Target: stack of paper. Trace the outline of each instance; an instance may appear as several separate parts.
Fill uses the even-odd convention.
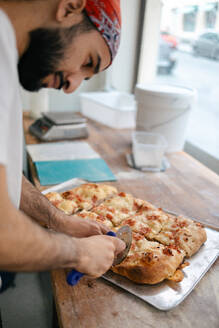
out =
[[[73,178],[80,178],[92,182],[113,181],[117,180],[106,163],[86,142],[80,141],[73,141],[71,142],[45,143],[34,145],[28,145],[27,150],[35,165],[40,182],[41,185],[51,185],[60,183]]]

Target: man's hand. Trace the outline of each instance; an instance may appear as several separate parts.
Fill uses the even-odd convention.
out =
[[[55,232],[41,227],[37,224],[29,217],[22,212],[17,210],[12,204],[7,192],[7,185],[6,168],[0,165],[0,238],[0,269],[4,271],[36,271],[66,268],[74,268],[86,274],[96,277],[101,275],[111,267],[115,255],[123,250],[125,246],[123,242],[116,238],[102,235],[85,238],[73,238],[65,234]],[[89,224],[82,218],[83,222],[75,221],[73,217],[64,216],[63,212],[63,219],[67,218],[79,226],[85,223],[87,230],[87,234],[91,234],[90,227],[88,230]],[[22,209],[26,208],[33,216],[37,213],[37,206],[32,202],[30,206],[25,206],[24,198]],[[92,233],[102,232],[101,228],[94,228]],[[51,222],[48,215],[44,223],[48,224]],[[45,211],[38,211],[43,219],[43,213],[49,213]],[[90,224],[97,226],[94,221]],[[45,210],[47,206],[45,197]],[[51,210],[55,209],[51,204]]]
[[[95,278],[102,276],[105,272],[109,270],[113,263],[115,257],[121,252],[125,249],[125,243],[119,239],[115,237],[105,236],[95,236],[87,238],[82,238],[77,240],[78,246],[77,244],[78,256],[78,264],[73,268],[81,272]]]
[[[52,225],[51,226],[52,229],[58,232],[60,232],[79,238],[88,237],[96,235],[106,234],[109,230],[109,228],[105,226],[105,225],[88,219],[84,219],[77,217],[77,215],[68,216],[61,212],[62,211],[57,210],[56,216],[56,220],[51,220]]]

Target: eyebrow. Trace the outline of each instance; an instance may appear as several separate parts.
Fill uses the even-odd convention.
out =
[[[94,69],[94,74],[95,74],[99,73],[101,62],[101,58],[98,54],[97,59],[97,64]]]

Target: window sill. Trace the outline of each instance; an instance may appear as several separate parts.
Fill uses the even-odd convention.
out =
[[[211,154],[205,150],[200,148],[200,147],[193,143],[189,140],[188,139],[183,150],[198,160],[203,164],[213,171],[219,175],[219,157],[215,156],[216,155]]]

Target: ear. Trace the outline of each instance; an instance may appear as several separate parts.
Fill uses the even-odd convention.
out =
[[[73,23],[78,23],[78,19],[80,16],[80,15],[84,9],[86,4],[86,0],[60,0],[56,11],[56,20],[64,25],[68,25],[68,22],[72,24]]]

